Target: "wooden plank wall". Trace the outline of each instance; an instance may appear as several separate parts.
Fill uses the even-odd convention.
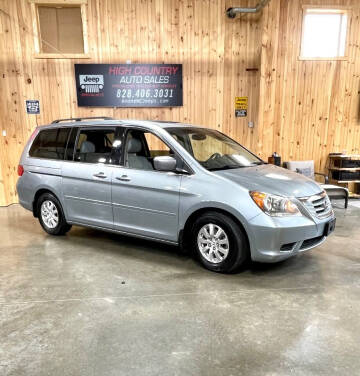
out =
[[[317,170],[323,170],[328,152],[346,150],[350,153],[359,152],[360,140],[359,101],[360,59],[360,7],[358,0],[272,0],[260,15],[249,15],[230,20],[224,14],[229,6],[254,6],[258,0],[189,0],[88,0],[87,8],[90,60],[59,59],[33,59],[34,45],[30,7],[26,0],[0,0],[0,132],[6,129],[7,137],[0,136],[0,206],[17,201],[15,189],[17,164],[24,144],[37,124],[45,124],[56,118],[79,116],[112,116],[118,118],[153,119],[183,121],[206,125],[224,131],[264,158],[276,150],[285,159],[315,159]],[[135,63],[183,63],[184,103],[183,108],[133,109],[77,108],[74,77],[74,62],[103,63],[124,63],[127,59]],[[330,5],[349,5],[351,9],[348,61],[315,62],[298,60],[301,31],[302,5],[307,4]],[[234,96],[249,96],[249,114],[247,118],[234,118]],[[40,99],[41,115],[25,115],[24,99]],[[255,129],[249,129],[246,125],[250,120],[255,122]],[[258,68],[259,72],[247,72],[245,68]]]
[[[119,118],[155,119],[192,122],[223,130],[251,148],[256,144],[256,136],[247,129],[247,120],[257,121],[259,90],[258,73],[246,72],[246,68],[260,68],[259,16],[230,20],[225,15],[225,10],[234,4],[230,0],[88,0],[87,8],[90,58],[86,60],[62,59],[33,59],[34,45],[30,7],[27,0],[0,0],[0,78],[1,82],[0,109],[0,131],[7,130],[7,137],[0,136],[0,206],[17,201],[15,186],[17,178],[16,169],[23,146],[36,125],[46,124],[56,118],[80,116],[111,116]],[[184,103],[183,108],[138,109],[77,108],[74,74],[74,62],[101,63],[124,63],[128,60],[137,63],[183,63]],[[249,118],[234,118],[234,96],[249,96]],[[41,115],[25,115],[24,99],[40,99]],[[250,6],[255,4],[256,0],[239,0],[236,5]]]
[[[265,158],[273,151],[279,152],[284,160],[315,160],[316,170],[325,171],[328,153],[335,152],[359,153],[360,149],[360,10],[360,2],[356,0],[273,0],[264,11],[262,19],[262,40],[259,119],[259,140],[257,152]],[[298,59],[300,49],[303,5],[319,5],[332,7],[345,6],[350,8],[348,44],[348,61],[306,61]]]

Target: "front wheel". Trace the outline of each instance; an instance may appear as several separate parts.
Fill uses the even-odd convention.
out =
[[[204,266],[211,271],[227,273],[234,272],[244,265],[248,258],[249,252],[247,240],[242,228],[230,217],[218,212],[207,212],[196,220],[192,228],[192,240],[193,248],[197,257]]]
[[[40,223],[43,229],[48,233],[52,235],[63,235],[71,229],[71,225],[66,222],[62,207],[59,201],[55,196],[50,193],[45,193],[38,198],[37,207],[37,211]]]

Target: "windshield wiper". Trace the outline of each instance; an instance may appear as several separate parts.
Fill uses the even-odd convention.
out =
[[[248,166],[232,165],[228,165],[226,166],[218,167],[208,168],[209,171],[226,170],[229,169],[234,169],[239,168],[246,167]]]

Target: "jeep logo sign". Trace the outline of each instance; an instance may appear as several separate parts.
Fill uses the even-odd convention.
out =
[[[79,75],[80,88],[83,91],[87,94],[92,93],[96,95],[103,95],[99,93],[102,91],[104,87],[104,80],[103,75],[93,75],[90,74],[86,75]]]
[[[104,83],[103,75],[80,75],[79,77],[80,81],[80,85],[93,84],[103,85]]]

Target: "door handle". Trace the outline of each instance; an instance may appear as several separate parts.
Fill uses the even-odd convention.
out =
[[[103,179],[107,177],[103,172],[100,172],[96,174],[93,174],[93,178],[94,177]]]
[[[119,177],[116,177],[117,180],[124,181],[129,181],[131,180],[127,175],[123,175]]]

